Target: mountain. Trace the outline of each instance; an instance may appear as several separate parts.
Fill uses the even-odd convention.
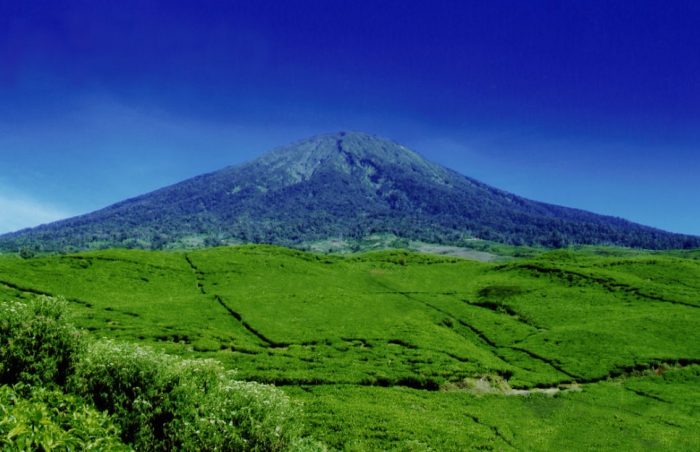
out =
[[[118,203],[93,213],[1,236],[0,249],[10,250],[39,245],[47,250],[79,249],[117,246],[158,248],[169,246],[213,244],[232,241],[261,242],[289,245],[330,238],[361,238],[374,233],[392,233],[400,237],[444,244],[458,244],[472,238],[484,239],[514,244],[534,244],[557,247],[569,244],[608,244],[655,249],[700,247],[700,238],[670,233],[617,218],[529,200],[495,188],[428,161],[406,147],[388,140],[358,132],[341,132],[316,136],[275,150],[254,161],[196,177],[160,190]]]

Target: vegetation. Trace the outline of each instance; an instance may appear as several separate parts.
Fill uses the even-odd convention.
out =
[[[459,390],[431,392],[399,387],[319,386],[287,389],[306,402],[307,423],[310,429],[319,434],[320,439],[332,447],[349,450],[488,450],[697,450],[700,442],[698,413],[700,366],[691,366],[684,368],[667,368],[660,376],[653,372],[581,386],[580,390],[551,395],[545,394],[516,395],[488,394],[481,395]]]
[[[0,445],[3,450],[32,451],[51,451],[94,450],[127,451],[132,449],[122,443],[118,434],[118,430],[108,415],[100,412],[74,395],[70,395],[58,390],[41,387],[30,389],[23,386],[0,386]]]
[[[654,252],[602,247],[556,250],[524,250],[529,257],[489,263],[395,249],[347,255],[316,254],[271,246],[250,245],[183,252],[110,250],[30,258],[0,257],[0,306],[15,306],[41,295],[63,295],[75,324],[91,333],[68,377],[69,392],[110,415],[114,426],[128,444],[160,444],[164,447],[276,449],[277,439],[290,448],[321,447],[299,438],[314,437],[333,448],[348,450],[459,450],[472,449],[565,450],[624,449],[697,450],[700,446],[700,391],[700,260],[694,251]],[[199,436],[189,434],[210,425],[195,425],[206,414],[238,428]],[[44,371],[41,382],[64,381],[53,371]],[[283,425],[281,437],[270,434],[273,425]],[[218,446],[187,441],[216,439]],[[259,385],[273,382],[279,389]],[[53,369],[51,360],[40,368]]]
[[[10,384],[21,383],[33,385],[65,386],[74,366],[82,345],[76,329],[65,321],[65,307],[61,301],[43,296],[28,303],[8,302],[0,304],[0,384]]]
[[[74,385],[75,392],[94,403],[97,408],[113,414],[124,440],[139,450],[236,450],[273,451],[286,450],[297,441],[301,430],[300,413],[285,394],[271,387],[255,383],[235,381],[231,372],[225,372],[220,363],[210,360],[183,360],[139,346],[104,341],[91,344],[86,355],[78,363]]]
[[[611,217],[528,200],[492,187],[427,161],[401,145],[361,133],[341,133],[317,136],[280,149],[248,164],[197,177],[143,196],[124,201],[91,214],[0,237],[0,250],[20,251],[28,257],[39,249],[46,251],[71,251],[114,247],[159,249],[168,248],[188,248],[237,243],[267,243],[299,247],[334,238],[359,249],[366,238],[375,234],[391,234],[402,239],[444,245],[469,247],[475,239],[519,246],[524,245],[556,247],[585,244],[614,245],[649,249],[700,248],[700,237],[674,234]]]
[[[185,360],[143,347],[106,340],[85,340],[65,319],[65,305],[59,301],[44,296],[25,302],[0,302],[0,343],[3,354],[0,393],[0,442],[5,450],[74,450],[78,449],[139,450],[231,450],[277,451],[303,448],[319,451],[320,445],[301,437],[301,412],[288,396],[274,388],[256,383],[238,381],[217,362],[210,360]]]

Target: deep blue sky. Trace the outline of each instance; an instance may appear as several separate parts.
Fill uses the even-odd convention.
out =
[[[273,147],[318,133],[345,129],[361,130],[391,138],[469,176],[534,199],[610,214],[677,232],[700,234],[700,2],[694,1],[341,1],[127,1],[32,1],[0,0],[0,232],[89,211],[204,172],[252,159]]]

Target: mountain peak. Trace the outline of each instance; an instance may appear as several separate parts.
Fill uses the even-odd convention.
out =
[[[444,169],[429,162],[412,150],[388,139],[362,132],[352,131],[340,131],[340,132],[321,134],[278,148],[252,163],[254,165],[262,165],[273,171],[287,172],[293,182],[297,182],[308,179],[318,172],[335,170],[345,174],[352,174],[369,177],[376,173],[380,168],[402,168],[407,171],[417,172],[437,180],[444,179]]]
[[[296,157],[300,155],[311,155],[320,160],[336,155],[344,156],[349,154],[355,157],[402,160],[406,158],[415,159],[420,157],[414,152],[403,146],[388,139],[362,132],[352,131],[341,131],[333,133],[319,134],[276,149],[266,157],[273,158],[285,153]]]

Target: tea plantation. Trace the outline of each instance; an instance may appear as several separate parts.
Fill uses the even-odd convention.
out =
[[[88,342],[82,354],[104,355],[114,349],[167,362],[168,372],[154,374],[161,383],[180,371],[177,362],[204,363],[214,381],[224,374],[231,384],[244,385],[246,381],[274,384],[278,389],[257,385],[284,415],[277,424],[290,427],[288,439],[255,443],[246,430],[224,449],[273,449],[408,450],[700,450],[700,254],[694,251],[658,253],[601,248],[551,251],[524,259],[488,263],[395,250],[348,255],[323,255],[269,246],[245,246],[169,252],[112,250],[21,259],[13,256],[0,256],[0,304],[27,303],[39,296],[64,297],[66,313]],[[89,382],[107,378],[87,371],[82,360],[76,366],[80,384],[64,385],[72,404],[85,403],[108,439],[121,432],[120,441],[132,448],[138,432],[119,420],[119,409],[94,396]],[[163,447],[197,447],[189,438],[164,437]],[[25,400],[47,397],[44,393],[26,392]],[[196,422],[207,415],[203,411],[181,422]],[[206,393],[207,406],[219,409]]]

